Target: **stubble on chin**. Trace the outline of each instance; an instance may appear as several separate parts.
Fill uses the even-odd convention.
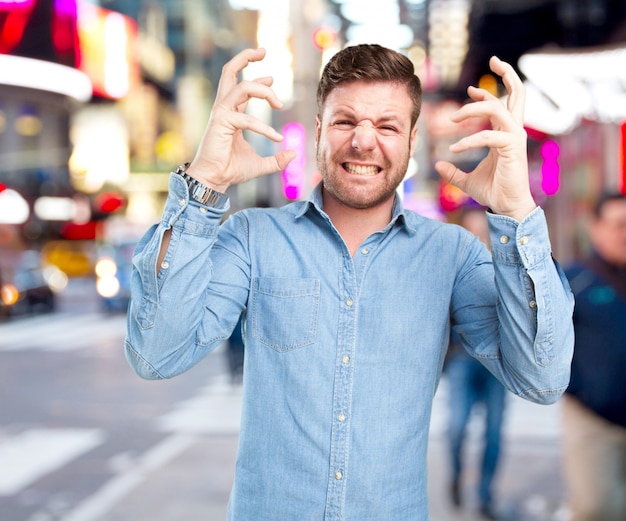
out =
[[[332,172],[327,163],[317,154],[318,169],[322,178],[322,185],[327,194],[340,203],[348,207],[355,209],[370,209],[383,203],[394,197],[395,193],[403,178],[403,174],[398,176],[397,181],[386,180],[384,184],[378,183],[368,183],[368,179],[363,179],[363,183],[359,183],[358,179],[352,178],[342,172],[337,171],[338,167]],[[330,162],[331,165],[339,164]]]

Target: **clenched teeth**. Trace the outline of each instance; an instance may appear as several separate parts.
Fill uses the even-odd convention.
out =
[[[358,175],[369,176],[373,176],[377,174],[380,170],[380,168],[374,165],[358,165],[350,163],[343,163],[343,168],[351,174]]]

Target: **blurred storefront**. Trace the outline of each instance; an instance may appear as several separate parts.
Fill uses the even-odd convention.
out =
[[[273,112],[263,103],[250,102],[248,111],[284,133],[284,145],[297,150],[299,156],[286,171],[229,189],[234,209],[252,205],[278,205],[307,196],[317,181],[314,144],[315,108],[314,93],[321,68],[332,54],[345,45],[367,41],[395,47],[410,56],[423,82],[425,95],[417,149],[400,192],[407,206],[437,219],[453,219],[458,208],[468,202],[465,195],[441,183],[432,166],[437,159],[451,159],[467,170],[481,158],[481,152],[451,158],[446,147],[462,135],[480,128],[480,121],[461,128],[449,125],[449,113],[466,100],[466,84],[480,84],[502,97],[504,88],[483,69],[492,53],[512,62],[523,74],[528,86],[527,119],[532,189],[537,200],[548,212],[557,257],[565,259],[585,248],[582,229],[592,201],[603,188],[624,189],[624,55],[617,53],[626,38],[620,35],[624,9],[614,2],[598,2],[604,16],[593,20],[604,31],[594,30],[582,9],[566,1],[539,0],[512,2],[456,0],[216,0],[208,3],[203,0],[0,0],[0,221],[18,232],[26,241],[125,241],[137,236],[160,215],[171,169],[192,157],[206,125],[223,65],[243,47],[265,46],[268,59],[247,69],[245,78],[271,74],[285,109]],[[608,65],[595,56],[580,66],[571,61],[571,54],[592,52],[585,46],[597,43],[611,38],[602,50],[615,61]],[[262,156],[275,153],[278,145],[254,134],[247,138]],[[527,40],[510,38],[510,29],[524,24]],[[548,54],[535,51],[545,43],[553,48]],[[8,212],[1,200],[10,201],[16,210]]]
[[[589,249],[587,226],[593,204],[603,191],[617,191],[626,193],[626,139],[626,93],[623,88],[626,81],[626,45],[622,43],[608,46],[570,49],[557,52],[534,52],[523,55],[519,61],[519,67],[526,79],[527,95],[525,121],[529,130],[531,179],[538,203],[543,205],[550,221],[553,245],[558,258],[565,262]]]
[[[173,98],[174,59],[171,50],[161,42],[139,32],[136,20],[119,13],[82,0],[0,0],[0,229],[0,247],[16,249],[28,247],[56,252],[45,260],[72,258],[78,249],[86,259],[93,257],[93,242],[103,237],[109,216],[124,214],[127,204],[126,186],[133,164],[153,163],[153,151],[159,143],[160,133],[170,132],[177,126]],[[91,275],[91,266],[72,269],[72,274]],[[161,150],[166,150],[175,139],[160,142]]]
[[[69,181],[68,161],[71,151],[69,136],[70,118],[73,111],[91,98],[92,86],[88,76],[78,69],[80,58],[76,20],[76,5],[71,3],[29,1],[16,2],[0,1],[0,181],[4,189],[0,191],[1,207],[0,226],[18,228],[23,238],[35,240],[55,231],[55,225],[45,217],[47,209],[56,204],[57,211],[76,194]],[[0,236],[16,236],[15,230]],[[45,197],[43,204],[36,205],[40,197]]]

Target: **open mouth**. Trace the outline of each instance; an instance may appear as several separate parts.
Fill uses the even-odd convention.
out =
[[[354,175],[365,176],[374,176],[380,172],[381,168],[377,166],[373,165],[359,165],[351,163],[342,163],[342,167],[349,173]]]

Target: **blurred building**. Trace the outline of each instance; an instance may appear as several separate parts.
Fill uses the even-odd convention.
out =
[[[481,151],[448,158],[447,145],[460,137],[458,128],[449,124],[448,114],[466,100],[465,86],[476,83],[501,97],[503,88],[486,66],[493,53],[516,66],[528,85],[527,122],[532,185],[535,196],[548,212],[557,253],[572,255],[580,248],[577,229],[596,193],[607,187],[625,190],[626,115],[624,57],[616,51],[626,46],[626,3],[617,0],[217,0],[0,0],[0,221],[22,216],[25,204],[29,215],[17,225],[28,240],[43,241],[51,238],[113,240],[137,235],[160,215],[171,169],[192,157],[207,122],[223,65],[243,47],[262,46],[269,50],[264,63],[245,72],[246,77],[273,74],[274,87],[286,107],[273,112],[263,103],[250,102],[248,111],[285,133],[284,145],[298,150],[298,157],[286,171],[230,189],[234,209],[255,204],[277,205],[306,196],[317,181],[313,134],[316,108],[313,95],[322,65],[341,46],[368,41],[396,48],[411,57],[424,84],[425,96],[419,144],[401,191],[407,206],[437,218],[447,218],[468,201],[465,195],[440,182],[432,167],[436,159],[449,158],[468,170],[481,158]],[[264,156],[275,152],[276,143],[250,134],[251,144]],[[23,210],[2,213],[7,194]]]
[[[62,211],[63,201],[74,194],[69,178],[68,162],[71,152],[69,133],[71,115],[76,108],[90,99],[92,94],[92,85],[87,75],[79,70],[80,54],[78,42],[76,3],[31,0],[19,2],[0,1],[0,182],[4,189],[0,189],[0,225],[23,226],[24,233],[37,237],[54,229],[53,222],[37,215],[35,204],[38,198],[45,196],[52,205],[57,202],[57,211]]]
[[[277,114],[260,102],[252,101],[247,109],[257,117],[289,133],[286,140],[291,146],[300,150],[299,161],[295,161],[283,175],[264,177],[230,189],[233,209],[259,204],[280,205],[290,199],[301,197],[310,189],[314,178],[313,143],[311,131],[314,127],[315,107],[311,102],[322,61],[322,49],[314,45],[312,34],[328,10],[324,0],[309,0],[304,7],[298,0],[274,0],[266,2],[218,0],[214,2],[162,0],[147,2],[136,0],[102,0],[102,5],[119,11],[138,20],[140,33],[157,33],[172,51],[175,58],[175,72],[172,84],[172,97],[179,125],[174,131],[159,135],[156,146],[157,156],[155,161],[135,162],[126,188],[129,196],[128,216],[132,219],[148,215],[155,219],[165,196],[169,172],[179,164],[191,159],[207,123],[220,76],[225,63],[243,48],[262,46],[269,50],[264,65],[275,78],[274,88],[285,103],[285,109]],[[249,139],[259,153],[267,155],[275,153],[275,144],[254,134]],[[246,71],[250,75],[259,73]]]

